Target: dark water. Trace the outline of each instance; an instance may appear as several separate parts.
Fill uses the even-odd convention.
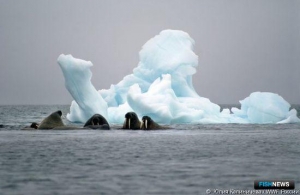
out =
[[[206,189],[248,189],[253,190],[253,180],[258,179],[292,179],[296,181],[296,188],[300,190],[300,124],[264,125],[219,124],[211,125],[174,125],[174,129],[161,131],[124,131],[120,130],[102,131],[89,130],[85,131],[24,131],[18,130],[34,121],[40,121],[50,113],[59,109],[65,114],[69,111],[69,106],[0,106],[0,194],[114,194],[206,194]],[[65,118],[64,123],[68,124]]]

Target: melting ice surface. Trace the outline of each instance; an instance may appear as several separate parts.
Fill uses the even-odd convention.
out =
[[[300,122],[295,109],[290,110],[290,104],[280,96],[276,94],[264,92],[254,92],[248,97],[241,101],[241,109],[235,108],[220,111],[220,106],[211,102],[209,99],[199,96],[193,88],[192,79],[192,75],[196,73],[196,68],[198,65],[198,56],[193,52],[194,40],[186,33],[182,31],[172,30],[164,30],[158,35],[146,42],[139,54],[140,61],[137,67],[133,70],[133,74],[127,75],[117,84],[112,86],[108,89],[104,89],[97,91],[91,83],[91,78],[92,74],[90,70],[92,62],[74,58],[70,55],[60,54],[58,61],[64,75],[66,87],[74,99],[71,105],[70,112],[66,118],[71,121],[83,123],[95,113],[102,114],[111,123],[123,123],[125,114],[130,111],[136,112],[140,118],[145,115],[149,116],[157,122],[166,124],[183,123],[291,123]]]

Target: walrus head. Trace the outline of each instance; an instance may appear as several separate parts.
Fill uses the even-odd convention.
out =
[[[98,114],[94,114],[85,124],[84,127],[91,126],[95,126],[106,125],[104,124],[109,125],[107,121],[102,115]]]
[[[62,112],[63,111],[59,110],[55,112],[61,117],[62,116]]]
[[[125,120],[123,125],[123,129],[140,129],[140,122],[136,113],[134,112],[129,112],[125,114]]]
[[[155,129],[158,124],[157,124],[148,116],[143,116],[142,119],[142,123],[140,128],[144,130],[148,130]]]
[[[63,122],[61,118],[62,114],[61,110],[57,110],[59,111],[54,112],[47,117],[42,121],[38,127],[38,129],[52,129],[56,127],[60,127],[64,126]]]
[[[30,129],[31,128],[37,129],[39,125],[38,123],[34,122],[30,125]]]
[[[143,116],[142,119],[142,123],[140,129],[147,130],[149,127],[149,123],[151,123],[152,119],[148,116]]]

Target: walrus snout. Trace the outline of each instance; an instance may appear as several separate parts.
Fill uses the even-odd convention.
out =
[[[146,130],[150,129],[149,128],[149,122],[151,125],[152,119],[148,116],[143,116],[141,125],[141,129]]]
[[[131,128],[130,123],[131,123],[131,119],[133,116],[131,112],[127,113],[125,115],[125,124],[127,125],[124,125],[128,127],[129,130]]]
[[[92,125],[100,125],[99,120],[98,118],[94,118],[92,121]]]

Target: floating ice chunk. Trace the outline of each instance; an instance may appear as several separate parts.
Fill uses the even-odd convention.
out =
[[[266,92],[255,92],[250,94],[250,96],[241,101],[240,100],[241,106],[241,110],[237,109],[232,109],[233,113],[237,116],[238,116],[242,118],[247,118],[247,120],[251,123],[276,123],[283,120],[287,118],[287,113],[289,112],[290,104],[277,94]]]
[[[67,115],[67,119],[73,122],[81,122],[85,123],[90,117],[97,113],[102,115],[107,119],[107,104],[100,95],[94,87],[91,82],[92,72],[91,74],[90,67],[94,65],[90,61],[86,61],[79,59],[73,58],[73,55],[67,55],[61,54],[58,58],[58,63],[62,70],[65,80],[65,85],[69,92],[72,96],[76,102],[73,101],[70,109],[70,113]]]

